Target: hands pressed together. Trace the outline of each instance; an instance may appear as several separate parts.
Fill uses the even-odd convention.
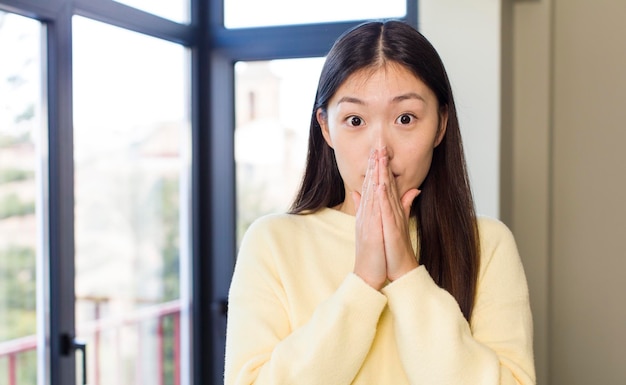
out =
[[[384,147],[373,151],[370,155],[361,193],[353,192],[352,196],[356,209],[356,255],[354,272],[373,288],[380,290],[387,280],[394,281],[418,266],[409,233],[409,219],[410,209],[413,201],[421,192],[415,188],[411,188],[400,197],[394,176],[390,168],[388,150]]]

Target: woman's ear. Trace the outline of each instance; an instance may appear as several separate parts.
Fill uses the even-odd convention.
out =
[[[444,138],[447,126],[448,117],[448,113],[447,108],[443,108],[440,113],[439,124],[437,135],[435,140],[434,147],[436,147],[440,144],[443,139]]]
[[[316,118],[321,130],[321,132],[326,142],[329,146],[329,147],[333,148],[331,137],[329,131],[327,115],[325,111],[321,108],[318,108],[316,112]]]

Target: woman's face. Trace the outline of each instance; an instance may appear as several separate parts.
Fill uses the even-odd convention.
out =
[[[326,113],[317,110],[317,119],[321,126],[323,135],[328,145],[334,149],[337,164],[346,189],[346,199],[339,209],[353,215],[357,212],[350,194],[354,191],[361,192],[370,153],[374,150],[386,147],[389,158],[389,164],[397,185],[400,196],[412,188],[418,188],[424,180],[430,167],[434,148],[439,144],[445,132],[447,116],[440,113],[439,105],[436,97],[430,88],[403,66],[393,63],[389,63],[375,70],[365,69],[352,74],[340,87],[329,101]]]

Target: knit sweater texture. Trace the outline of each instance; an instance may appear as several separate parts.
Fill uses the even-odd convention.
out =
[[[380,292],[374,289],[353,273],[355,253],[355,217],[332,209],[324,209],[313,214],[303,215],[277,214],[264,217],[253,223],[242,240],[230,289],[225,362],[225,385],[259,384],[320,385],[374,384],[379,385],[457,385],[536,384],[532,346],[532,322],[526,278],[513,236],[506,226],[495,219],[478,218],[481,256],[475,304],[470,322],[466,321],[454,297],[435,283],[423,265],[388,284]]]

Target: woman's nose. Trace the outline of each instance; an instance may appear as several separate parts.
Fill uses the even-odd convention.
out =
[[[383,129],[378,129],[373,133],[372,142],[372,150],[377,150],[380,154],[384,148],[386,155],[390,160],[393,156],[392,141],[388,136],[388,133]]]

